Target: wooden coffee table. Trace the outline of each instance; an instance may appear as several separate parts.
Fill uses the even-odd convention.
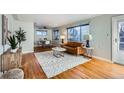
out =
[[[54,47],[53,49],[52,47],[53,53],[53,55],[58,58],[63,57],[64,57],[64,56],[63,52],[67,50],[64,48],[58,47]]]

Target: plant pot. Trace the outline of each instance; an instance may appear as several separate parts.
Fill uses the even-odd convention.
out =
[[[16,52],[18,48],[14,49],[11,49],[11,52],[14,53]]]

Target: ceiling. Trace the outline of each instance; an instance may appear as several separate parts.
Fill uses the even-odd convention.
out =
[[[16,20],[24,21],[29,22],[34,22],[36,26],[42,27],[40,26],[53,27],[57,27],[69,24],[83,20],[95,17],[95,16],[99,16],[99,14],[15,14],[13,15]]]

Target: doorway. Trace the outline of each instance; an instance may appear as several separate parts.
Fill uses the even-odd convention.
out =
[[[124,66],[124,15],[120,15],[122,16],[113,17],[112,20],[112,60],[114,63],[123,64]]]

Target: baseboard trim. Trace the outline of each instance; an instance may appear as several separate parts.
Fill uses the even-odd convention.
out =
[[[33,51],[22,51],[23,54],[35,52]]]
[[[95,56],[92,57],[94,58],[106,61],[106,62],[113,63],[112,60],[106,59],[101,57]]]

